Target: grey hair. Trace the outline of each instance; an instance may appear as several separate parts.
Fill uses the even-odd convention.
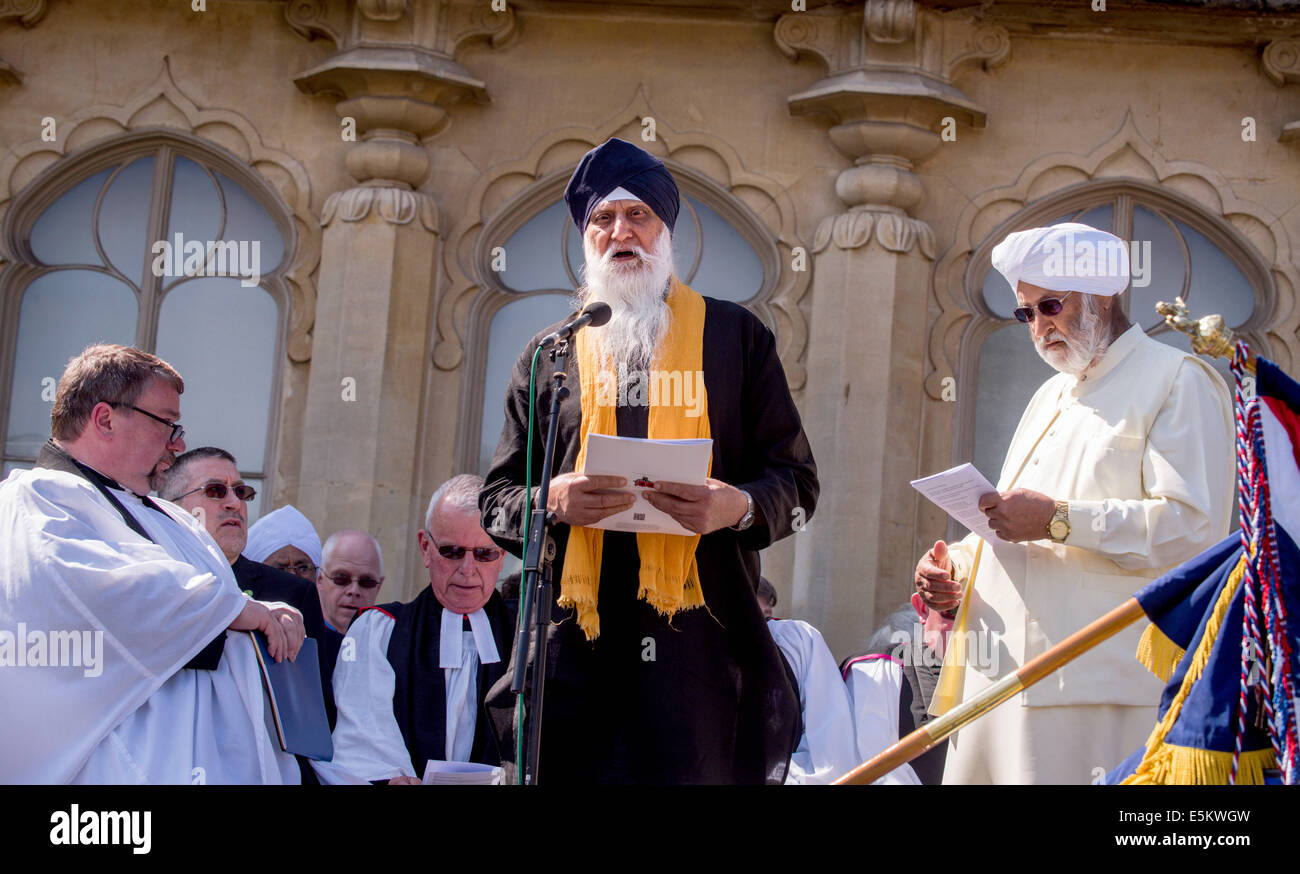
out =
[[[459,474],[441,484],[433,494],[427,508],[425,519],[425,529],[431,532],[435,511],[441,502],[447,501],[452,508],[465,511],[471,511],[477,514],[479,509],[479,494],[485,484],[483,477],[473,474]]]

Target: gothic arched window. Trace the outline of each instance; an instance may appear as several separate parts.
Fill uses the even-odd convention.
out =
[[[255,519],[267,488],[276,428],[287,293],[280,275],[294,243],[292,224],[270,188],[233,157],[183,137],[155,132],[122,137],[52,166],[15,198],[3,231],[15,259],[2,278],[4,328],[0,336],[0,421],[4,429],[4,471],[31,464],[48,434],[53,387],[69,359],[91,342],[130,344],[155,353],[175,367],[186,381],[181,410],[188,446],[215,445],[234,453],[244,478],[260,490],[248,514]]]

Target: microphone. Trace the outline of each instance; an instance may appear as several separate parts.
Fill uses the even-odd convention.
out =
[[[607,323],[613,314],[608,302],[593,302],[583,309],[579,316],[569,322],[560,329],[547,335],[541,342],[539,348],[545,349],[561,341],[572,337],[577,331],[586,326],[598,327]]]

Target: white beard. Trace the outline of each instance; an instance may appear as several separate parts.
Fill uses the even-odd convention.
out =
[[[1104,324],[1091,297],[1085,297],[1077,322],[1068,334],[1053,329],[1040,339],[1034,340],[1039,356],[1057,371],[1077,376],[1081,374],[1106,352],[1110,343],[1109,326]],[[1066,351],[1045,349],[1046,344],[1057,340],[1065,342]]]
[[[665,300],[673,272],[671,238],[666,225],[648,253],[636,245],[611,243],[603,257],[597,255],[585,237],[583,242],[586,261],[584,274],[585,284],[579,291],[579,307],[598,301],[608,302],[612,311],[610,322],[594,331],[602,358],[615,364],[623,362],[631,369],[647,370],[652,364],[669,326],[670,311]],[[614,253],[629,250],[639,255],[637,260],[619,263],[612,260]]]

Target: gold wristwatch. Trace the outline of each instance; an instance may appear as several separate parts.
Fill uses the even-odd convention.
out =
[[[1054,542],[1063,543],[1069,535],[1071,529],[1068,520],[1069,503],[1065,501],[1055,501],[1055,512],[1047,527],[1049,536]]]

